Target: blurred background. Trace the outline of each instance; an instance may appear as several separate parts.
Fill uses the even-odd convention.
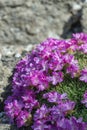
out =
[[[28,45],[29,43],[33,43],[35,44],[40,42],[44,40],[48,37],[57,37],[55,38],[61,37],[66,38],[70,36],[72,34],[70,33],[76,32],[87,31],[87,26],[86,28],[87,22],[87,10],[86,3],[87,5],[87,0],[0,0],[0,44],[19,45]]]
[[[58,38],[66,38],[66,39],[71,37],[72,33],[81,32],[86,32],[87,34],[87,0],[0,0],[0,105],[1,117],[0,115],[1,124],[3,119],[5,120],[7,118],[4,118],[2,113],[3,109],[3,101],[5,97],[5,96],[9,95],[9,78],[12,74],[13,69],[15,65],[18,61],[20,59],[27,53],[37,44],[43,41],[47,38],[49,37]],[[5,126],[6,125],[0,125],[0,127],[2,126],[1,130],[5,130]]]

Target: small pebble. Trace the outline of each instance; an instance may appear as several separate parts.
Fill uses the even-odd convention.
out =
[[[21,57],[21,55],[22,54],[18,53],[16,54],[15,55],[16,59],[17,58]]]
[[[32,50],[33,46],[32,44],[29,44],[24,50],[28,52],[28,51]]]
[[[80,4],[74,3],[73,6],[73,10],[80,10],[82,8]]]

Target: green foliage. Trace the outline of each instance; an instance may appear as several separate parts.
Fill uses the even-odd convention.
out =
[[[84,121],[86,121],[87,123],[87,108],[85,108],[85,107],[81,102],[84,93],[87,88],[87,83],[82,82],[78,79],[80,78],[76,78],[72,79],[70,76],[66,75],[64,81],[55,88],[52,89],[57,89],[55,90],[61,93],[65,92],[67,93],[69,98],[74,101],[76,102],[75,112],[74,110],[73,114],[74,116],[79,117],[83,117]],[[79,54],[80,53],[76,54],[76,60],[77,58],[79,63],[81,70],[82,68],[87,66],[87,55]]]

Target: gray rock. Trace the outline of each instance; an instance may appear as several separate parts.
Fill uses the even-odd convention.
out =
[[[78,18],[78,11],[82,9],[82,0],[50,0],[36,0],[38,1],[32,0],[0,0],[0,43],[5,44],[5,43],[12,44],[29,44],[29,42],[36,43],[38,43],[42,41],[48,37],[53,37],[58,38],[64,33],[62,32],[66,33],[65,29],[66,30],[69,29],[73,22],[73,20],[69,20],[74,16],[72,15],[76,16],[74,20],[74,23]],[[66,26],[66,23],[68,23],[67,26]],[[64,28],[65,26],[67,27],[65,28]]]
[[[0,124],[0,130],[19,130],[17,128],[8,124]]]
[[[24,57],[27,52],[31,50],[33,46],[31,44],[27,46],[10,46],[6,45],[4,46],[0,46],[0,56],[1,54],[0,63],[0,130],[17,130],[17,128],[15,128],[12,126],[8,125],[8,121],[9,123],[8,119],[3,111],[4,111],[4,101],[10,94],[11,96],[11,83],[12,79],[9,77],[12,77],[13,71],[14,68],[19,59],[23,58],[23,55]]]
[[[0,129],[3,130],[10,130],[10,125],[6,124],[0,124]]]
[[[15,66],[19,59],[24,58],[22,57],[31,50],[33,46],[30,44],[26,46],[10,46],[6,45],[4,46],[0,46],[0,57],[1,55],[0,60],[0,111],[2,111],[2,107],[1,107],[5,98],[10,94],[11,84],[10,86],[11,80],[12,79],[10,79],[13,73],[13,70]]]
[[[11,68],[9,68],[5,66],[4,66],[2,62],[0,62],[0,99],[1,103],[3,99],[2,100],[2,96],[1,96],[4,91],[4,89],[8,84],[8,79],[11,74]]]
[[[87,1],[86,4],[84,4],[82,12],[82,17],[81,21],[83,30],[86,34],[87,32]]]

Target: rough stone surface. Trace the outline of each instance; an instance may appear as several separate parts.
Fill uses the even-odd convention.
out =
[[[0,124],[0,129],[3,130],[10,130],[10,125],[6,124]]]
[[[0,44],[0,130],[17,130],[17,128],[13,126],[9,125],[9,123],[8,119],[5,114],[4,111],[3,105],[4,107],[4,101],[7,97],[8,96],[11,94],[11,86],[12,76],[15,65],[18,61],[18,60],[22,58],[27,54],[25,53],[29,53],[29,52],[35,45],[32,46],[32,44],[30,44],[26,46],[12,46],[14,45],[10,46],[12,45],[8,46],[9,45],[1,46]],[[22,130],[24,130],[23,128]]]
[[[20,59],[28,52],[38,43],[44,40],[48,37],[61,38],[69,38],[73,32],[81,32],[83,31],[87,33],[87,0],[0,0],[0,130],[17,130],[17,128],[10,125],[9,126],[8,120],[5,115],[3,111],[4,111],[3,107],[4,105],[3,103],[6,98],[10,93],[11,87],[11,82],[13,71],[15,65],[18,61]]]
[[[81,22],[83,29],[83,31],[87,33],[87,2],[86,0],[86,5],[85,3],[82,11],[82,15]]]
[[[9,93],[11,86],[10,87],[11,79],[13,73],[13,69],[15,66],[15,65],[19,59],[20,59],[27,53],[31,50],[34,45],[32,47],[32,44],[30,44],[26,46],[10,46],[12,45],[8,46],[9,45],[5,46],[7,45],[3,46],[0,46],[0,106],[3,101],[5,97],[6,99],[6,94],[7,96],[10,92]],[[0,110],[1,112],[1,107]]]
[[[14,126],[9,125],[11,124],[0,124],[0,130],[19,130]]]
[[[40,42],[47,38],[48,37],[55,37],[57,38],[63,34],[64,35],[74,22],[75,23],[80,17],[80,16],[82,8],[84,2],[81,2],[84,0],[0,0],[0,43],[6,44],[4,43],[13,44],[28,44],[29,42],[36,43]]]

